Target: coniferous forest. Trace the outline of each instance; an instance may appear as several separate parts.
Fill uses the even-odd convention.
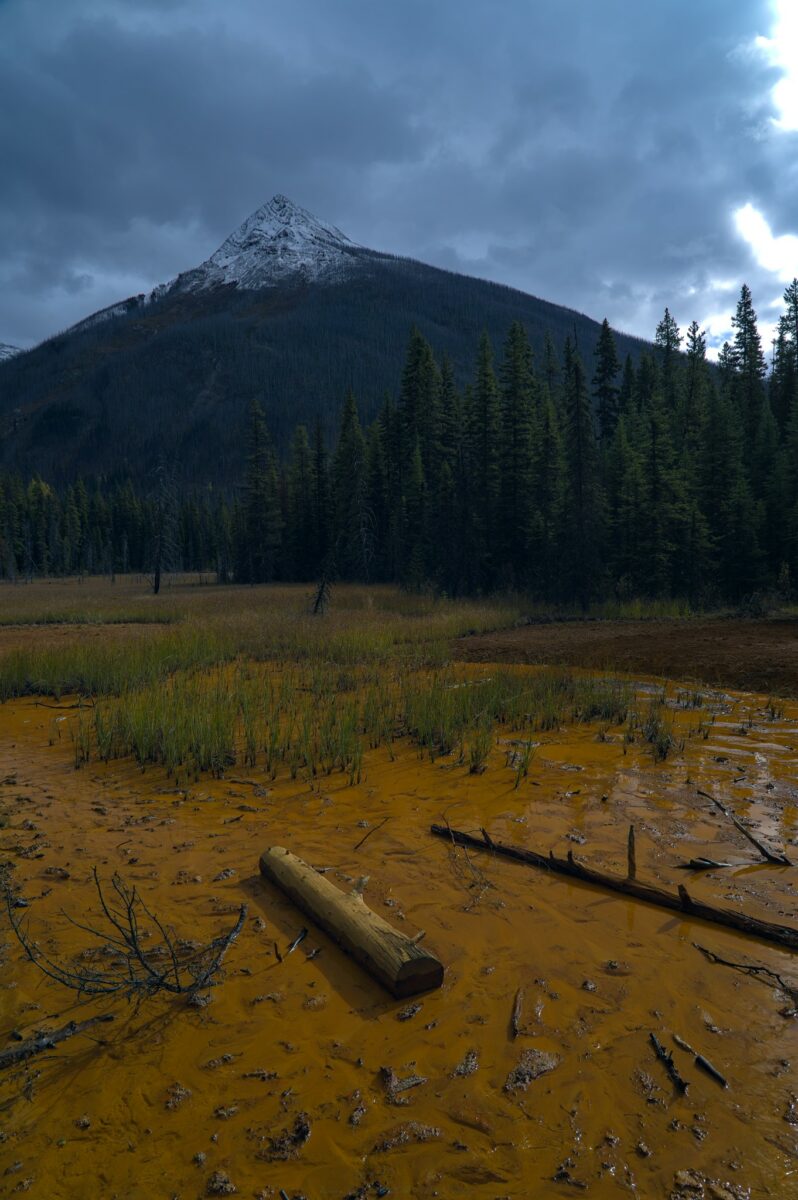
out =
[[[398,396],[386,396],[376,421],[362,425],[353,393],[344,399],[336,445],[328,445],[322,427],[296,426],[286,460],[279,462],[260,403],[253,401],[242,437],[240,485],[232,492],[179,493],[166,462],[160,464],[145,495],[128,481],[80,480],[58,491],[41,478],[0,477],[0,576],[5,578],[136,571],[213,570],[221,581],[329,580],[394,581],[412,589],[432,588],[453,596],[514,589],[554,605],[588,605],[609,598],[683,598],[698,607],[735,601],[768,590],[788,596],[798,575],[798,279],[788,287],[769,364],[766,360],[750,290],[743,286],[733,320],[733,335],[714,364],[707,360],[705,336],[695,321],[683,332],[666,309],[649,350],[620,362],[613,333],[605,320],[595,347],[547,338],[542,355],[534,356],[523,325],[516,321],[496,348],[485,333],[475,347],[472,378],[462,391],[446,358],[438,361],[421,330],[410,334]]]

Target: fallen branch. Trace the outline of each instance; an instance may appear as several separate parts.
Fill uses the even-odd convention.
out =
[[[523,1007],[524,991],[523,987],[519,987],[516,993],[511,1019],[511,1035],[514,1040],[520,1032],[522,1021],[522,1011]]]
[[[792,865],[789,859],[784,854],[775,854],[756,838],[746,826],[742,824],[732,811],[710,794],[697,788],[697,794],[711,801],[716,808],[727,817],[744,836],[754,845],[765,860],[774,864],[788,866]]]
[[[352,851],[357,851],[368,839],[372,834],[381,828],[391,819],[389,814],[379,824],[370,828],[367,832],[354,847]]]
[[[746,974],[756,977],[764,976],[773,979],[775,983],[790,999],[794,1005],[798,1008],[798,988],[790,984],[780,975],[769,968],[756,964],[748,964],[724,959],[707,948],[697,943],[693,943],[694,947],[706,957],[709,962],[727,966]]]
[[[634,879],[612,875],[584,866],[574,859],[573,852],[569,851],[566,859],[556,858],[552,852],[546,856],[515,846],[502,844],[493,840],[490,846],[490,852],[563,875],[701,920],[726,926],[745,934],[784,946],[794,951],[798,951],[798,929],[766,922],[737,911],[724,909],[693,899],[681,884],[676,895],[654,886],[641,883]],[[459,845],[485,850],[489,848],[485,840],[447,826],[432,824],[431,833]]]
[[[724,1088],[728,1088],[728,1083],[724,1076],[719,1072],[707,1058],[698,1052],[688,1043],[682,1038],[674,1032],[673,1037],[674,1041],[678,1046],[694,1056],[694,1060],[696,1065],[703,1070],[719,1083]]]
[[[704,870],[726,868],[732,867],[734,864],[726,862],[722,862],[700,856],[685,863],[676,864],[678,869],[683,870],[699,871]]]
[[[116,899],[108,902],[95,867],[93,876],[100,907],[106,923],[105,927],[95,927],[64,914],[69,923],[97,940],[96,953],[107,965],[103,971],[68,966],[50,958],[28,934],[16,913],[16,903],[9,887],[5,888],[6,905],[11,926],[28,958],[47,976],[82,995],[123,995],[127,998],[149,996],[161,991],[193,997],[200,990],[212,985],[213,976],[219,972],[225,955],[240,933],[247,914],[247,907],[242,904],[235,927],[204,945],[178,940],[147,907],[135,888],[131,888],[115,873],[110,882]],[[145,948],[146,932],[141,928],[149,920],[163,940]]]
[[[689,1084],[681,1076],[673,1060],[672,1054],[666,1050],[659,1041],[655,1034],[652,1032],[649,1037],[658,1058],[663,1064],[669,1076],[676,1087],[682,1094],[686,1093]]]
[[[57,1030],[43,1032],[0,1053],[0,1070],[16,1065],[39,1053],[53,1048],[59,1043],[69,1038],[83,1033],[96,1024],[114,1020],[113,1014],[107,1013],[90,1018],[80,1023],[73,1021]]]

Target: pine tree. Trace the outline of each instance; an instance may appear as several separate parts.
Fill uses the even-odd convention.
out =
[[[501,416],[499,392],[493,366],[493,351],[487,331],[480,338],[471,404],[470,447],[470,462],[473,479],[474,526],[476,538],[473,548],[477,574],[484,589],[493,586],[495,577],[501,472]]]
[[[241,582],[256,583],[268,582],[275,577],[282,535],[282,520],[276,459],[262,406],[256,399],[250,404],[246,473],[243,489],[236,560],[236,576]]]
[[[332,494],[334,517],[334,557],[338,575],[346,579],[365,580],[369,578],[374,550],[372,517],[367,507],[366,496],[365,444],[354,395],[350,390],[344,405],[339,438],[332,466]]]
[[[496,536],[500,544],[502,581],[511,586],[526,586],[533,521],[533,466],[536,438],[536,409],[532,351],[523,325],[516,321],[510,328],[505,344],[501,375],[501,434],[500,457],[501,481]]]
[[[317,575],[320,563],[316,553],[315,538],[315,486],[313,456],[306,427],[300,424],[295,429],[291,445],[287,474],[287,490],[285,545],[285,559],[288,578],[308,581]]]
[[[747,447],[751,449],[759,425],[765,397],[764,382],[766,371],[764,356],[750,289],[744,283],[732,322],[735,332],[731,349],[731,363],[734,378],[733,399],[740,411]]]
[[[604,443],[612,437],[619,414],[619,390],[616,381],[620,366],[613,332],[606,318],[604,318],[595,350],[595,373],[593,379],[593,395],[595,399],[601,439]]]
[[[564,442],[567,478],[566,487],[566,526],[563,552],[569,585],[568,592],[579,600],[585,610],[599,589],[601,562],[601,538],[603,522],[603,499],[600,486],[597,448],[594,424],[583,365],[569,338],[566,338],[564,354]]]

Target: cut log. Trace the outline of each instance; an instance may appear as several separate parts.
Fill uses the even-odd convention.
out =
[[[403,998],[439,987],[443,980],[443,967],[439,960],[413,940],[395,929],[369,909],[359,892],[346,894],[301,859],[283,847],[275,846],[265,851],[260,858],[260,873],[280,889],[337,943],[396,997]]]
[[[683,915],[726,926],[745,934],[798,951],[798,929],[764,921],[741,912],[721,908],[693,899],[681,884],[677,896],[658,887],[641,883],[637,880],[601,872],[578,863],[570,850],[566,859],[556,858],[552,851],[546,856],[516,846],[503,844],[492,839],[489,849],[484,839],[444,826],[433,824],[430,829],[432,834],[461,845],[483,850],[557,873],[664,908],[679,912]]]

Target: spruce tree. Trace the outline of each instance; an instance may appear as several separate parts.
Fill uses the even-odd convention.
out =
[[[595,373],[593,377],[593,394],[596,404],[601,440],[606,443],[612,436],[619,415],[619,390],[616,381],[620,366],[613,332],[606,318],[604,318],[595,350]]]
[[[511,586],[526,586],[533,519],[533,462],[537,437],[536,422],[535,384],[532,353],[526,332],[521,322],[515,322],[508,331],[501,370],[501,395],[500,496],[495,535],[500,547],[502,581]]]
[[[594,423],[582,360],[568,337],[565,342],[563,395],[564,413],[564,442],[567,478],[566,485],[566,525],[563,552],[569,593],[586,609],[599,590],[601,567],[601,540],[603,521],[603,503],[599,475],[598,456]]]
[[[276,458],[261,404],[256,399],[250,404],[246,471],[243,489],[236,560],[236,576],[241,582],[260,583],[271,581],[276,574],[282,529],[282,519]]]
[[[350,390],[344,404],[339,437],[332,468],[332,492],[334,519],[334,555],[337,573],[345,579],[365,580],[369,578],[374,551],[372,514],[368,511],[366,493],[365,444],[354,395]]]

